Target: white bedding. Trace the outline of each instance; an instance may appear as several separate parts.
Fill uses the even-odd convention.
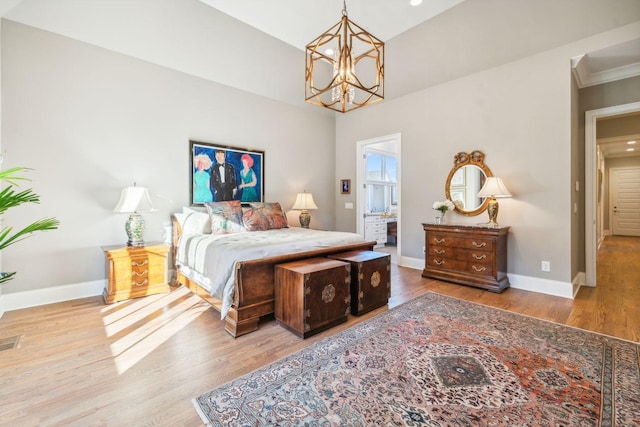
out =
[[[222,301],[221,317],[224,319],[228,312],[233,299],[235,263],[239,261],[258,259],[292,253],[302,252],[348,244],[364,242],[362,236],[353,233],[315,230],[294,227],[274,230],[260,231],[221,235],[203,234],[182,236],[179,242],[177,254],[177,262],[182,273],[198,283],[212,295]]]

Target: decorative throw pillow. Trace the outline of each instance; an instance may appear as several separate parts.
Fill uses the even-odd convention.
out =
[[[230,234],[245,231],[242,218],[242,209],[240,201],[226,201],[222,202],[216,202],[204,203],[209,213],[212,234]]]
[[[269,222],[263,213],[261,209],[257,209],[249,208],[244,211],[243,216],[243,224],[247,231],[264,231],[269,229]]]
[[[255,203],[250,203],[251,209],[260,211],[266,219],[268,223],[268,229],[273,229],[288,228],[287,218],[279,203],[277,202],[270,203],[268,202],[253,202]]]

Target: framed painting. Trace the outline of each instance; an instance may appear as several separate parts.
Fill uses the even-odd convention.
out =
[[[190,141],[190,202],[192,206],[196,206],[211,202],[238,200],[245,204],[251,202],[264,202],[264,151],[232,147],[220,144]]]
[[[350,194],[351,192],[351,180],[349,179],[343,179],[339,182],[341,182],[341,194]]]

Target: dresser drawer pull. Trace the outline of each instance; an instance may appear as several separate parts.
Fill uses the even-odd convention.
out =
[[[141,282],[136,282],[134,279],[132,282],[133,285],[136,286],[144,286],[149,282],[147,281],[149,280],[145,279]]]
[[[132,266],[137,267],[139,267],[144,266],[148,264],[148,260],[145,259],[143,262],[139,263],[135,261],[132,261]]]
[[[477,268],[475,265],[472,265],[472,269],[477,272],[482,272],[486,270],[486,267]]]
[[[434,263],[438,265],[443,265],[445,264],[445,260],[442,260],[440,261],[436,259],[435,261],[434,259]]]
[[[487,255],[485,254],[483,254],[479,256],[474,253],[473,255],[472,253],[473,258],[477,260],[481,260],[487,258]]]
[[[146,268],[144,271],[140,272],[132,271],[132,275],[135,276],[141,277],[142,276],[146,276],[148,274],[148,270]]]
[[[434,251],[435,253],[440,255],[445,253],[446,252],[443,248],[442,250],[434,249]]]
[[[485,242],[483,242],[479,244],[474,241],[472,241],[472,243],[476,248],[480,248],[485,247],[487,243]]]
[[[434,239],[435,243],[436,243],[440,244],[445,242],[445,238],[439,239],[434,237]]]

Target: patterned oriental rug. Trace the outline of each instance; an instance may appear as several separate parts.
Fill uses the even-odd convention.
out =
[[[217,426],[525,426],[640,426],[640,348],[638,344],[516,314],[429,292],[294,354],[206,393],[192,401],[205,424]]]

